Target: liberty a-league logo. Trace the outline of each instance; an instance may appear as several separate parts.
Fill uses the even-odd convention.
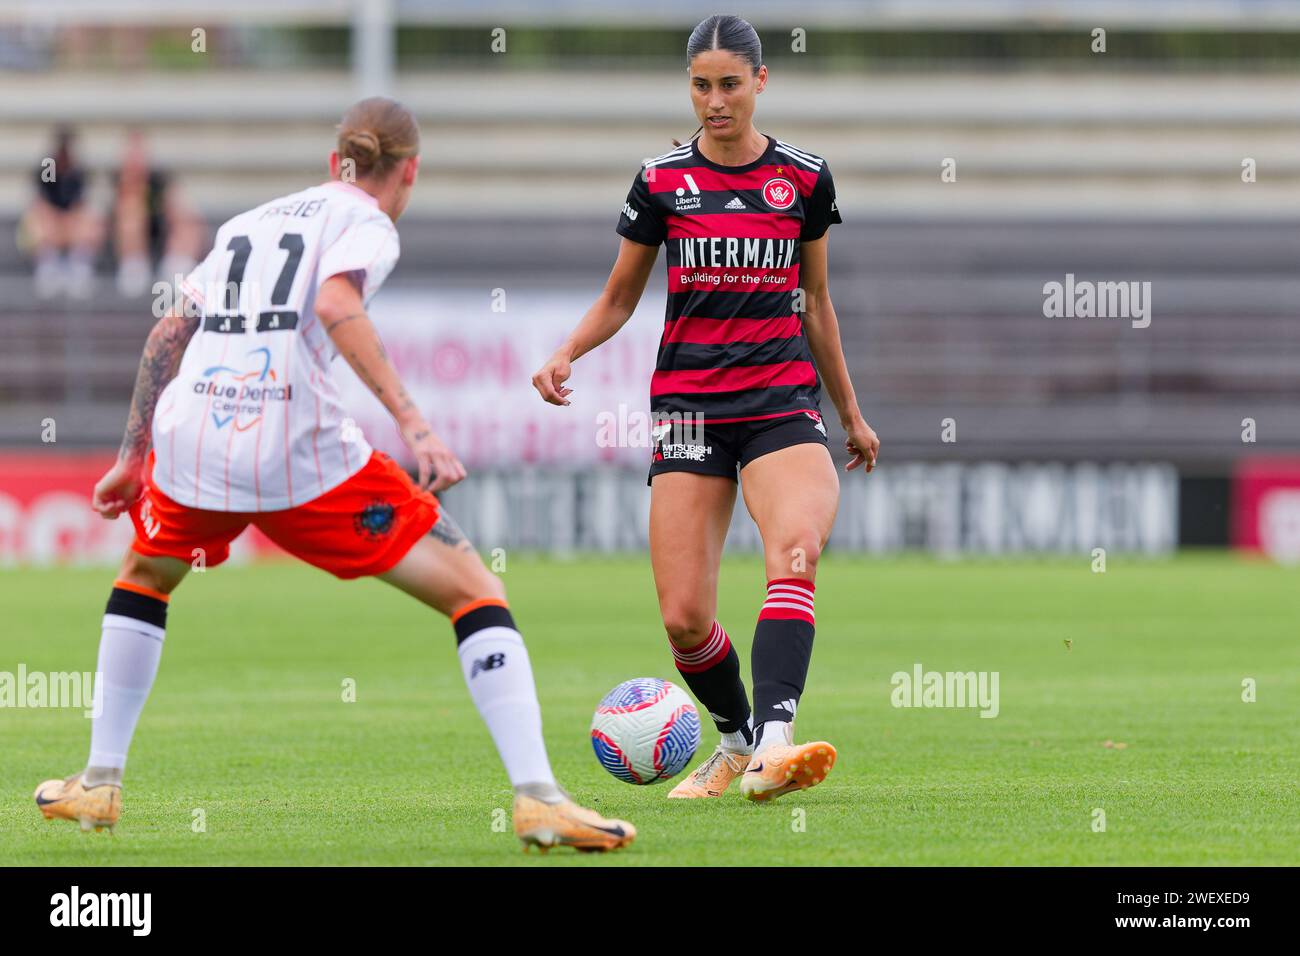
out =
[[[354,516],[354,526],[358,534],[373,540],[377,540],[389,534],[393,527],[394,521],[394,508],[391,504],[376,501],[372,503]]]
[[[797,194],[794,185],[787,179],[779,176],[768,180],[762,188],[762,195],[765,202],[773,209],[782,210],[788,209],[794,204]]]
[[[505,654],[501,652],[496,652],[482,659],[476,659],[473,663],[470,678],[471,680],[481,672],[496,669],[503,666],[505,662]]]

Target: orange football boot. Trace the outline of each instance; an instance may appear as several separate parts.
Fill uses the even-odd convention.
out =
[[[81,772],[60,780],[44,781],[35,791],[35,801],[46,819],[60,818],[80,822],[82,831],[101,830],[105,827],[112,831],[118,821],[121,808],[121,786],[113,784],[103,784],[89,788],[84,787]]]
[[[554,803],[547,803],[532,796],[516,795],[513,807],[513,820],[515,832],[527,852],[530,846],[537,846],[544,852],[553,846],[571,846],[582,852],[596,852],[612,850],[628,845],[636,836],[636,829],[626,821],[606,818],[567,799]]]
[[[800,745],[775,744],[754,755],[741,778],[741,792],[750,801],[764,801],[774,799],[790,792],[809,788],[823,781],[834,765],[837,755],[835,747],[823,740]]]
[[[669,799],[714,798],[722,796],[732,782],[744,773],[750,760],[750,754],[731,751],[719,746],[704,764],[699,767],[673,789],[668,795]]]

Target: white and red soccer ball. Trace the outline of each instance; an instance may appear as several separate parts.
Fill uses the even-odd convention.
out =
[[[699,715],[689,696],[679,687],[667,681],[651,678],[637,678],[620,683],[602,699],[595,712],[591,726],[591,740],[597,758],[603,767],[620,780],[637,785],[651,784],[671,779],[689,763],[700,743],[701,727]]]

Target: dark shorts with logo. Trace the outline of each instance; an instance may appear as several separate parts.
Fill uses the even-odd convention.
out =
[[[800,412],[775,418],[711,425],[706,422],[703,426],[679,425],[661,439],[657,434],[647,483],[651,485],[656,475],[668,472],[686,472],[727,477],[735,481],[739,471],[756,458],[790,446],[807,443],[828,444],[825,426],[817,412]]]

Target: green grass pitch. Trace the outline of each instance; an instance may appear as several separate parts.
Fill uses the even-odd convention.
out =
[[[458,673],[448,624],[409,598],[375,581],[340,583],[309,567],[278,563],[216,569],[186,581],[173,600],[160,675],[134,741],[117,834],[81,834],[73,824],[41,820],[30,798],[36,783],[83,766],[90,724],[76,709],[0,709],[0,864],[107,865],[379,864],[670,865],[977,864],[1295,864],[1300,858],[1300,573],[1220,554],[1141,562],[1111,555],[1107,573],[1092,574],[1089,560],[966,562],[826,556],[818,579],[818,635],[796,735],[835,742],[841,760],[826,784],[766,805],[747,804],[735,791],[716,801],[667,802],[668,786],[631,787],[608,776],[594,760],[586,730],[596,701],[618,681],[635,676],[676,677],[659,621],[646,557],[560,561],[511,557],[504,577],[538,677],[549,750],[561,781],[579,800],[636,823],[641,835],[630,849],[606,856],[522,854],[508,827],[509,787]],[[110,570],[6,570],[0,573],[0,670],[92,671]],[[926,670],[999,672],[1000,714],[989,720],[970,710],[892,707],[890,677],[920,662]],[[731,560],[724,566],[719,613],[748,666],[749,636],[763,596],[763,571],[755,560]],[[1255,680],[1257,701],[1242,702],[1242,682]],[[356,702],[342,701],[347,678],[356,680]],[[715,742],[708,729],[698,758]]]

